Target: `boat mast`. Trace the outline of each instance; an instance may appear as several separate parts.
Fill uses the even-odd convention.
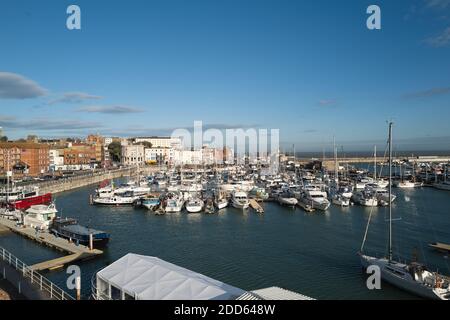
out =
[[[377,148],[375,144],[374,147],[374,179],[376,183],[377,173]]]
[[[389,124],[389,200],[388,198],[389,204],[389,262],[393,261],[392,260],[392,128],[393,124],[391,121]]]
[[[335,137],[333,137],[333,143],[335,163],[335,179],[336,187],[338,184],[338,179],[339,179],[338,175],[338,171],[337,154],[337,150],[335,141]]]

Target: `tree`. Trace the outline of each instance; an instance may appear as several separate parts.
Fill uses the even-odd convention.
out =
[[[1,136],[0,138],[0,142],[7,142],[8,141],[8,137],[6,136]]]
[[[147,141],[142,141],[144,142],[135,143],[141,145],[142,145],[146,148],[152,148],[152,143]]]
[[[121,150],[121,143],[118,141],[112,141],[108,146],[108,151],[110,154],[111,158],[113,162],[120,162]]]

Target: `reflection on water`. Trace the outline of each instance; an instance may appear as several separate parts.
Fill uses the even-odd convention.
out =
[[[387,285],[383,285],[383,291],[367,290],[356,253],[360,248],[368,217],[372,210],[372,221],[369,230],[366,248],[371,252],[386,253],[388,209],[353,206],[346,208],[331,206],[327,212],[307,213],[301,210],[282,207],[275,203],[264,203],[264,215],[258,215],[251,209],[244,211],[229,207],[214,215],[177,213],[157,216],[147,210],[128,207],[105,207],[89,205],[88,196],[95,187],[89,187],[57,195],[57,208],[66,216],[77,218],[81,223],[111,233],[110,245],[102,257],[81,263],[83,292],[87,296],[90,291],[90,279],[97,270],[130,252],[158,257],[187,268],[244,289],[253,289],[271,286],[280,286],[321,299],[409,299],[414,297]],[[420,259],[444,273],[450,274],[448,259],[428,248],[427,243],[437,241],[450,243],[450,222],[448,211],[450,204],[450,194],[443,191],[424,188],[419,190],[394,190],[398,196],[394,208],[394,218],[402,218],[394,221],[394,253],[410,259],[415,250]],[[0,243],[30,264],[57,257],[61,254],[12,234],[0,237]],[[61,285],[65,283],[66,276],[64,272],[46,273],[49,278]]]

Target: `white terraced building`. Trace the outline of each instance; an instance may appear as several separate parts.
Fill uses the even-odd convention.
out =
[[[152,148],[165,148],[180,149],[182,144],[181,143],[181,138],[163,137],[138,137],[134,138],[135,143],[148,142],[152,144]]]

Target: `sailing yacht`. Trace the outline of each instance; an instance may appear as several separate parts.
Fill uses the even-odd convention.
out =
[[[223,192],[219,192],[217,196],[216,196],[214,200],[214,204],[217,208],[218,210],[226,208],[228,205],[228,201],[224,193]]]
[[[389,250],[388,257],[379,258],[367,255],[363,251],[370,222],[370,215],[359,255],[362,267],[365,269],[372,265],[379,266],[381,273],[381,279],[399,288],[425,298],[445,300],[450,300],[450,283],[449,278],[434,272],[428,271],[426,267],[422,264],[415,262],[407,264],[401,263],[393,259],[392,241],[392,202],[389,202],[389,237],[388,242]],[[389,194],[391,194],[392,180],[392,121],[389,125]]]

